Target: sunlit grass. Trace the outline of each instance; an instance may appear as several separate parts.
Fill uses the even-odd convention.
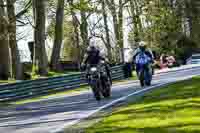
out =
[[[0,84],[12,83],[16,82],[16,80],[0,80]]]
[[[135,71],[132,72],[132,77],[129,79],[133,80],[137,80],[137,78],[138,80],[137,75]]]
[[[144,96],[134,103],[130,103],[127,107],[123,107],[113,112],[110,116],[105,118],[100,122],[87,129],[86,133],[199,133],[200,131],[200,78],[194,78],[194,79],[182,82],[177,83],[161,89],[154,91],[151,93]]]
[[[42,76],[35,74],[31,74],[31,79],[37,79],[47,77],[45,78],[52,77],[61,76],[71,74],[76,74],[81,72],[76,71],[78,72],[74,71],[65,71],[61,72],[49,71],[47,75],[48,76]]]
[[[86,90],[90,90],[90,87],[88,86],[84,86],[86,87],[80,87],[72,90],[68,90],[61,92],[54,93],[52,94],[48,94],[44,96],[42,96],[31,98],[21,100],[13,102],[10,103],[12,104],[23,104],[28,103],[37,102],[51,98],[53,98],[65,96],[70,94],[70,95],[79,93]],[[127,81],[127,79],[125,80],[113,81],[113,84],[120,83],[126,83]],[[49,75],[55,76],[59,76],[60,73],[62,76],[62,73],[53,72],[49,72],[52,73]],[[135,80],[136,78],[135,72],[133,72],[133,77],[129,78],[128,80]],[[72,74],[75,72],[70,72],[70,74]]]
[[[68,74],[76,74],[81,72],[72,71],[68,71],[60,72],[49,71],[48,73],[48,77],[61,76],[65,74],[65,75]]]
[[[87,90],[90,88],[87,86],[83,87],[81,87],[76,89],[64,91],[63,92],[59,92],[43,96],[39,96],[39,97],[32,98],[21,100],[14,102],[10,103],[13,104],[23,104],[27,103],[38,102],[44,100],[46,100],[50,98],[54,98],[58,97],[57,98],[68,95],[77,94],[85,90]]]

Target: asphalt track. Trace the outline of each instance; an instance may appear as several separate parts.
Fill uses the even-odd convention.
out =
[[[100,102],[96,102],[93,96],[91,91],[84,91],[78,94],[73,94],[75,95],[70,94],[62,97],[54,97],[50,99],[32,103],[9,107],[1,107],[0,112],[0,133],[48,133],[60,131],[65,127],[70,126],[79,122],[80,120],[85,118],[118,102],[127,98],[128,97],[136,95],[157,87],[181,80],[187,79],[200,74],[200,66],[195,68],[188,67],[185,69],[179,69],[169,72],[161,73],[154,76],[153,83],[151,87],[145,88],[140,88],[138,81],[129,81],[125,83],[115,84],[112,89],[112,97],[109,99],[104,99]]]

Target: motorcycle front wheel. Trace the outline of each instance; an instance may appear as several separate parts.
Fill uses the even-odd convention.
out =
[[[152,68],[149,68],[149,69],[145,71],[145,83],[147,86],[151,86],[151,84],[153,72]]]
[[[143,69],[140,73],[139,71],[139,79],[141,87],[144,87],[145,86],[144,75],[144,71]]]
[[[100,101],[101,99],[100,91],[99,88],[98,81],[94,80],[92,81],[91,82],[91,86],[94,96],[97,101]]]

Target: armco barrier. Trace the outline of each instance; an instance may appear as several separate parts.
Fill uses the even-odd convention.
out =
[[[0,85],[0,102],[6,102],[18,100],[26,98],[34,97],[44,95],[51,93],[60,91],[71,90],[77,88],[81,86],[87,85],[86,81],[85,80],[85,73],[81,73],[77,74],[73,74],[60,76],[56,77],[46,78],[41,79],[24,81],[15,83]],[[111,68],[112,78],[113,80],[117,80],[124,79],[124,65],[119,65],[121,66],[116,66]]]

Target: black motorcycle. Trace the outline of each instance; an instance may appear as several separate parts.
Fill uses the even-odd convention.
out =
[[[111,95],[111,83],[109,78],[108,77],[107,70],[106,72],[105,64],[101,62],[100,64],[96,65],[91,65],[87,68],[89,68],[88,73],[88,78],[87,76],[89,84],[91,87],[94,94],[94,98],[95,97],[97,101],[101,100],[101,95],[106,98],[109,98]]]

